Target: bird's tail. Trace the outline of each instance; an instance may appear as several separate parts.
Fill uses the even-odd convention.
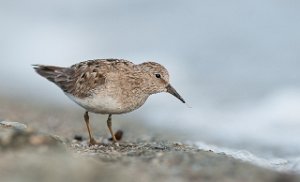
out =
[[[74,71],[70,68],[59,67],[55,66],[37,65],[32,65],[36,72],[43,77],[54,83],[62,89],[65,90],[68,88],[64,88],[71,82],[70,78],[73,72]]]

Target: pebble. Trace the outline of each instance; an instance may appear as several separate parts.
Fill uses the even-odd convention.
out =
[[[3,120],[5,121],[0,121],[0,127],[3,128],[13,128],[21,130],[23,130],[27,129],[27,125],[17,122],[9,121],[7,121]]]
[[[75,135],[74,138],[76,141],[83,141],[83,137],[80,135]]]
[[[0,124],[0,150],[15,149],[19,149],[31,147],[34,148],[40,148],[42,147],[48,150],[51,146],[51,148],[62,149],[64,150],[65,148],[63,140],[58,136],[39,132],[31,128],[29,128],[24,124],[18,122],[6,121],[1,121]]]
[[[184,145],[180,142],[173,142],[173,145],[176,146],[182,146]]]

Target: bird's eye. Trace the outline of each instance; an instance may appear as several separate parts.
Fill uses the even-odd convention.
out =
[[[156,78],[161,78],[161,75],[157,73],[156,75],[155,73]]]

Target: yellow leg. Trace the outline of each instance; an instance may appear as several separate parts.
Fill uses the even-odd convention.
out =
[[[117,140],[112,130],[112,123],[111,118],[112,114],[109,114],[107,121],[107,125],[111,134],[113,141],[113,142],[117,142]]]
[[[86,111],[84,115],[84,119],[86,124],[89,135],[90,143],[90,145],[94,145],[97,144],[97,143],[93,137],[92,136],[90,127],[89,122],[89,118],[88,111]]]

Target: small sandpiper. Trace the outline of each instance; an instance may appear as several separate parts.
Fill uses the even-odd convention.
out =
[[[146,62],[139,64],[135,64],[129,61],[121,59],[97,59],[95,60],[90,60],[73,65],[70,67],[63,67],[40,65],[33,65],[36,72],[61,88],[68,97],[86,110],[84,116],[85,121],[89,135],[90,145],[98,144],[93,137],[89,123],[89,112],[104,114],[108,114],[107,125],[114,142],[118,141],[112,131],[112,114],[121,114],[130,112],[142,106],[150,95],[161,92],[168,92],[184,103],[184,100],[170,84],[168,71],[160,64],[153,62]]]

